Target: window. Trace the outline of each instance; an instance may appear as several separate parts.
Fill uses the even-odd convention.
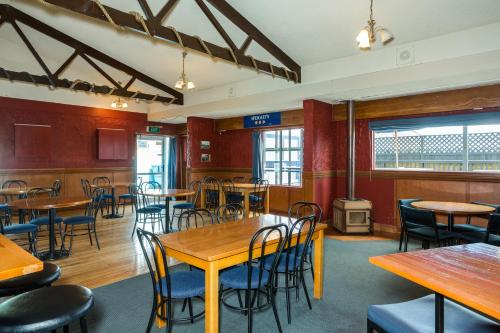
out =
[[[276,184],[292,186],[300,186],[302,178],[303,138],[303,129],[285,129],[279,130],[264,131],[264,178],[268,180],[270,184]]]
[[[445,171],[500,171],[500,124],[496,125],[473,125],[425,127],[419,129],[405,130],[380,131],[374,130],[374,152],[376,169],[399,168]]]

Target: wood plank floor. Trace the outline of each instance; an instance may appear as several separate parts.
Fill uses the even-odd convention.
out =
[[[61,268],[62,274],[56,284],[74,284],[83,285],[90,288],[94,288],[109,284],[143,274],[148,272],[147,267],[137,236],[131,237],[135,214],[131,213],[131,208],[127,207],[123,218],[113,219],[104,219],[98,216],[97,223],[97,230],[101,249],[98,250],[96,244],[90,245],[89,238],[85,235],[75,237],[71,256],[55,261]],[[348,236],[329,230],[326,237],[347,241],[376,240],[389,239],[387,235]],[[42,231],[39,235],[38,249],[42,250],[48,248],[47,231]],[[60,212],[60,216],[74,215],[78,212],[72,211],[70,212]],[[177,264],[171,260],[170,265]],[[65,246],[69,245],[68,239]]]

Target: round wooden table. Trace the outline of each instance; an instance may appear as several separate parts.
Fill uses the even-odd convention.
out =
[[[82,197],[70,197],[66,198],[58,197],[50,197],[48,198],[40,198],[16,200],[9,203],[9,206],[19,209],[20,211],[31,210],[48,210],[49,224],[49,251],[38,253],[38,257],[43,260],[53,260],[68,256],[69,255],[68,251],[64,249],[64,244],[61,245],[61,249],[57,250],[55,248],[55,236],[54,227],[56,215],[56,209],[81,206],[91,202],[90,198]]]
[[[176,197],[183,197],[193,195],[196,193],[195,191],[186,189],[150,189],[143,192],[145,196],[160,197],[165,198],[165,207],[166,211],[165,218],[165,224],[164,231],[169,234],[170,228],[170,224],[169,205],[170,199]]]
[[[453,229],[454,219],[454,215],[467,216],[486,214],[493,213],[495,210],[495,208],[489,206],[476,204],[456,202],[427,201],[426,201],[416,201],[411,203],[411,207],[422,209],[431,210],[438,214],[448,215],[448,228],[451,232]]]
[[[131,185],[135,185],[135,183],[131,182],[115,182],[117,183],[103,184],[95,185],[91,185],[92,188],[96,188],[111,189],[112,201],[111,206],[112,204],[112,210],[111,214],[104,215],[103,218],[109,219],[116,218],[120,218],[124,216],[119,214],[118,214],[116,206],[115,189],[119,187],[128,187]]]
[[[23,188],[10,188],[0,189],[0,195],[8,196],[12,196],[17,195],[17,196],[28,193],[31,189],[35,188],[39,188],[37,187],[25,187]],[[42,188],[45,192],[49,192],[53,191],[53,188],[51,187],[42,187]]]

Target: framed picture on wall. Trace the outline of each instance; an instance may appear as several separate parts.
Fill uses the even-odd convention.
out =
[[[209,154],[201,154],[201,162],[210,162],[211,160],[211,155]]]
[[[207,141],[203,140],[201,141],[200,142],[200,148],[204,150],[210,149],[210,141]]]

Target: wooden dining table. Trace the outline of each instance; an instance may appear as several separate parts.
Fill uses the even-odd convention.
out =
[[[245,211],[247,217],[250,217],[250,194],[255,193],[256,189],[255,184],[251,183],[236,182],[232,184],[232,186],[236,192],[242,193],[244,198],[243,203],[243,207]],[[269,204],[270,200],[269,189],[269,185],[261,191],[266,191],[265,197],[264,208],[264,213],[267,214],[269,213]],[[201,199],[201,208],[205,208],[206,200],[206,191],[207,189],[204,184],[202,184]],[[225,204],[225,197],[224,192],[221,188],[219,191],[219,201],[220,205]]]
[[[7,196],[5,197],[19,196],[25,194],[26,194],[32,189],[36,188],[38,189],[39,187],[12,187],[14,188],[8,188],[0,189],[0,195]],[[52,187],[40,187],[41,190],[46,192],[50,192],[54,190],[53,189]]]
[[[444,332],[444,298],[450,299],[494,320],[498,323],[500,319],[500,248],[495,246],[482,243],[470,244],[384,255],[369,258],[369,262],[386,270],[431,290],[435,292],[436,297],[435,318],[435,332],[440,333]]]
[[[167,256],[204,270],[205,274],[205,332],[215,333],[219,331],[218,313],[219,309],[219,271],[248,261],[249,255],[249,244],[255,232],[264,227],[284,223],[290,226],[291,220],[287,217],[267,214],[259,216],[222,224],[214,224],[199,228],[159,236],[160,240],[166,251]],[[314,298],[321,299],[323,294],[324,230],[328,228],[326,224],[318,223],[313,235],[314,245],[314,285],[313,290]],[[275,249],[272,245],[267,245],[265,254],[273,253]],[[158,317],[157,323],[160,327],[166,324]],[[254,259],[260,255],[260,249],[254,253]],[[292,241],[292,245],[297,242],[296,237]],[[268,244],[273,243],[270,238]]]
[[[422,209],[431,210],[438,214],[447,215],[448,219],[448,230],[451,231],[453,230],[454,222],[454,216],[467,216],[482,215],[492,213],[495,211],[495,208],[485,205],[467,203],[457,202],[428,201],[416,201],[411,203],[411,207]]]
[[[43,260],[54,260],[68,256],[69,252],[62,247],[59,249],[55,249],[55,230],[54,230],[56,214],[56,209],[75,207],[87,204],[91,202],[90,198],[82,197],[50,197],[46,198],[38,198],[22,199],[9,202],[9,206],[20,210],[20,215],[24,215],[24,211],[35,210],[48,210],[49,228],[49,250],[45,252],[39,252],[38,257]]]
[[[116,204],[116,193],[115,189],[118,188],[127,188],[131,185],[135,185],[135,183],[133,182],[118,182],[114,183],[104,184],[100,184],[96,185],[96,184],[91,185],[92,188],[96,188],[111,189],[112,200],[111,204],[112,210],[111,214],[104,215],[103,218],[109,219],[120,218],[124,216],[119,214],[118,213],[118,212]]]
[[[43,262],[26,251],[5,236],[0,234],[0,281],[17,277],[28,274],[34,273],[43,270]]]
[[[166,210],[164,222],[165,224],[164,231],[169,234],[170,231],[170,212],[169,214],[170,208],[169,204],[171,198],[184,197],[196,194],[195,190],[183,189],[148,189],[142,193],[147,196],[164,198],[165,202],[165,210]]]

